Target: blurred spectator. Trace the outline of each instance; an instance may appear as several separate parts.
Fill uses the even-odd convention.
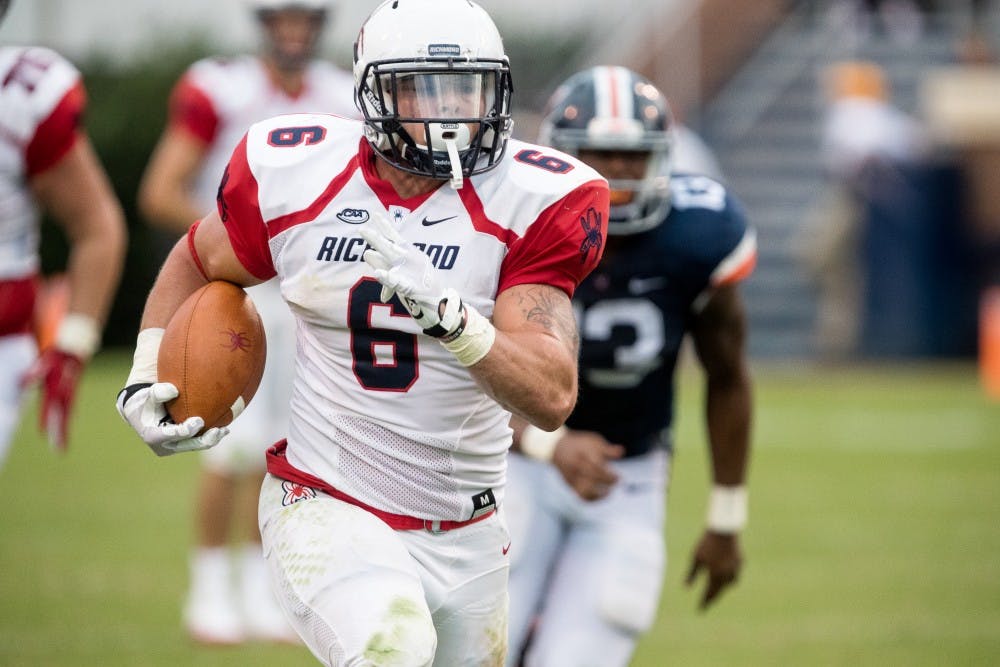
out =
[[[846,61],[832,65],[824,74],[824,93],[826,105],[821,144],[822,158],[829,181],[829,188],[812,224],[808,226],[808,238],[801,239],[805,258],[819,283],[821,292],[817,326],[817,342],[821,352],[830,357],[848,356],[858,351],[866,307],[866,293],[871,298],[873,282],[862,279],[863,235],[870,231],[863,228],[862,222],[884,225],[880,232],[888,232],[891,225],[901,221],[892,210],[913,211],[917,194],[913,188],[907,168],[923,160],[927,148],[922,129],[916,120],[891,104],[889,86],[882,68],[871,62]],[[900,249],[914,239],[904,229]],[[902,252],[892,254],[900,262],[899,269],[906,270]],[[909,305],[898,304],[907,309],[915,307],[910,296]]]
[[[214,207],[221,176],[230,155],[252,123],[280,114],[317,111],[355,116],[352,75],[313,57],[333,3],[329,0],[245,0],[262,30],[262,53],[226,60],[210,58],[194,63],[176,85],[171,97],[168,123],[146,169],[140,189],[140,206],[151,223],[178,236]],[[184,625],[194,639],[209,644],[229,644],[251,639],[298,641],[272,595],[257,524],[257,503],[265,469],[265,449],[286,435],[295,349],[294,321],[274,280],[249,289],[266,327],[268,354],[264,376],[253,400],[232,426],[230,435],[221,445],[205,451],[195,508],[196,543],[191,556],[191,584],[184,610]]]
[[[897,164],[912,162],[922,157],[926,152],[927,144],[919,122],[893,105],[888,81],[882,68],[875,63],[859,61],[846,61],[832,65],[826,73],[825,89],[827,104],[822,140],[823,160],[829,174],[860,187],[857,176],[870,161]]]
[[[930,9],[931,3],[926,0],[839,0],[831,4],[827,12],[827,21],[831,26],[844,32],[849,41],[865,41],[875,35],[886,35],[893,41],[903,44],[911,44],[918,40],[923,33],[926,20],[925,12]]]
[[[1000,397],[1000,378],[985,375],[1000,372],[1000,367],[984,362],[1000,352],[986,348],[989,341],[1000,340],[1000,313],[997,297],[1000,286],[1000,113],[1000,72],[995,49],[977,24],[958,45],[956,65],[931,71],[923,81],[921,100],[933,139],[940,148],[951,153],[961,172],[966,223],[973,245],[969,260],[974,260],[978,292],[983,296],[979,325],[981,370],[987,387],[995,387]]]

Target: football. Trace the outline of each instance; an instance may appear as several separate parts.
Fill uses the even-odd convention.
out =
[[[157,363],[159,381],[173,383],[179,391],[178,397],[165,405],[172,420],[179,423],[191,416],[201,416],[205,422],[205,429],[228,425],[243,411],[256,392],[264,370],[266,354],[265,333],[261,319],[251,299],[241,287],[225,281],[212,281],[189,296],[168,322],[160,346]]]

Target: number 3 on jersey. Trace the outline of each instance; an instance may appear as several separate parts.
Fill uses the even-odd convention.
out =
[[[586,370],[588,381],[596,386],[611,388],[625,388],[637,386],[646,375],[662,364],[661,353],[666,342],[661,312],[649,299],[609,299],[597,302],[584,310],[577,304],[573,304],[583,339],[602,345],[613,345],[613,368],[590,368]],[[616,331],[620,333],[627,330],[631,333],[621,339],[631,341],[614,343]]]

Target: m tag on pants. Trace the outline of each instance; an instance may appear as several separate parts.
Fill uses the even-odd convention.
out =
[[[475,518],[496,509],[496,502],[494,494],[491,487],[472,496],[472,501],[474,510],[471,518]]]

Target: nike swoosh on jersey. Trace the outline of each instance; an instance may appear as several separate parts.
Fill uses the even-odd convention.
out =
[[[648,278],[633,277],[628,281],[628,291],[633,294],[641,294],[653,291],[667,285],[667,278],[660,276],[656,276]]]
[[[451,216],[435,220],[430,220],[424,217],[421,224],[424,226],[430,226],[435,225],[455,218],[458,216]]]
[[[505,547],[502,547],[502,554],[506,556],[511,545],[510,541]]]

